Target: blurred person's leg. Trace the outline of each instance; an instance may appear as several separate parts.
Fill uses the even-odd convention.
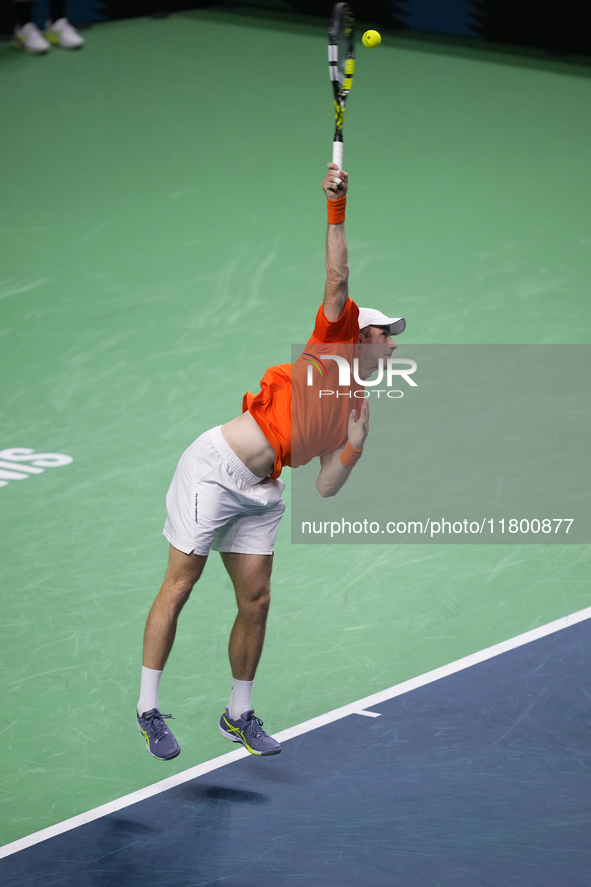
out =
[[[66,0],[50,0],[50,20],[47,21],[44,33],[48,41],[57,46],[68,49],[77,49],[82,47],[85,41],[69,22],[65,15]]]
[[[12,46],[17,49],[33,54],[45,54],[50,48],[50,44],[41,33],[32,20],[32,4],[31,0],[16,0],[15,6],[16,20],[16,25],[12,41]]]

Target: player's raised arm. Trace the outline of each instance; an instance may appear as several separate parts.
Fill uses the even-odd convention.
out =
[[[323,180],[323,188],[329,202],[329,220],[326,245],[326,267],[327,273],[324,300],[324,314],[331,323],[339,319],[348,297],[348,280],[349,274],[347,246],[344,227],[344,217],[348,179],[347,173],[339,169],[336,163],[330,162],[328,166],[328,171]]]

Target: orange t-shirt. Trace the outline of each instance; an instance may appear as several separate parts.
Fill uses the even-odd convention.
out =
[[[248,391],[243,398],[243,412],[248,410],[255,419],[276,453],[276,457],[272,478],[278,477],[285,464],[294,468],[307,463],[316,456],[323,456],[333,451],[347,440],[349,414],[354,407],[359,411],[360,402],[354,394],[363,387],[351,380],[351,385],[339,386],[339,368],[336,360],[323,360],[324,355],[335,354],[345,357],[352,367],[359,335],[358,306],[349,298],[338,321],[327,321],[322,305],[317,314],[314,331],[307,344],[312,347],[307,348],[294,364],[285,364],[269,367],[261,381],[261,389],[257,396]]]

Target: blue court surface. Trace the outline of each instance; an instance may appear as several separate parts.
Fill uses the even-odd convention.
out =
[[[283,887],[289,885],[391,887],[587,887],[591,882],[591,669],[591,620],[585,620],[370,707],[379,717],[351,714],[285,742],[282,754],[268,759],[243,757],[206,774],[11,855],[0,861],[0,880],[4,887],[137,887],[156,884],[165,887]]]

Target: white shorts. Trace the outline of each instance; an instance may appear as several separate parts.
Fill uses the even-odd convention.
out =
[[[282,495],[286,483],[278,479],[258,478],[241,462],[225,440],[219,426],[202,434],[181,456],[166,497],[167,514],[163,534],[175,548],[183,552],[207,556],[211,549],[224,552],[272,554],[281,518],[286,509]]]

